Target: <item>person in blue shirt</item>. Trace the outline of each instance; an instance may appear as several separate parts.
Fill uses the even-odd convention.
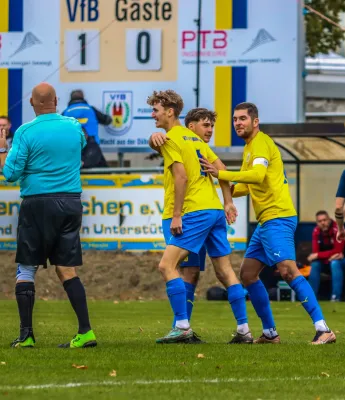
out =
[[[335,210],[335,219],[338,227],[337,238],[338,241],[344,241],[345,239],[344,217],[345,195],[345,171],[344,169],[340,178],[337,191],[336,193]]]
[[[35,119],[19,127],[15,134],[12,147],[6,159],[3,174],[8,182],[19,181],[22,200],[18,221],[16,263],[18,263],[15,292],[20,316],[20,336],[12,343],[12,347],[34,347],[35,341],[32,324],[32,318],[35,296],[35,275],[39,265],[47,266],[47,260],[56,267],[56,272],[66,292],[78,319],[79,325],[78,334],[68,343],[59,346],[72,348],[97,346],[96,338],[91,328],[88,312],[85,290],[76,272],[76,267],[82,265],[82,254],[79,234],[82,220],[81,185],[80,174],[81,154],[86,142],[80,123],[73,118],[64,117],[56,113],[57,100],[54,88],[45,82],[34,87],[30,101],[36,115]]]
[[[97,144],[100,144],[100,140],[98,134],[98,124],[105,125],[111,124],[112,120],[111,116],[103,113],[94,107],[89,105],[87,101],[85,100],[83,90],[76,90],[71,92],[70,100],[67,108],[63,111],[62,115],[75,118],[81,123],[83,128],[88,132],[88,137],[94,137]]]

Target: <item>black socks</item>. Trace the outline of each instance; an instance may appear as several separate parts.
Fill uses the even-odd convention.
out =
[[[17,301],[19,314],[20,318],[20,339],[23,340],[32,333],[32,318],[33,310],[35,299],[35,286],[33,282],[22,282],[16,284],[15,292]]]
[[[64,288],[67,294],[71,304],[77,316],[79,324],[79,328],[78,333],[83,334],[91,330],[89,319],[85,289],[78,276],[68,280],[63,283]]]

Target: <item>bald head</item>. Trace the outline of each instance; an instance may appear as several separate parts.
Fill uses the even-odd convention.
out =
[[[56,111],[57,101],[55,89],[50,84],[43,82],[34,87],[30,101],[30,102],[33,107],[35,111],[36,115],[50,113],[55,113]]]

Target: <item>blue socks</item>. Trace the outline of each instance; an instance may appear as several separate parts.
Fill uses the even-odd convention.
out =
[[[194,301],[195,292],[196,286],[187,282],[184,282],[184,283],[186,290],[187,311],[188,320],[190,321],[192,312],[193,311]]]
[[[256,312],[259,318],[261,319],[264,330],[270,330],[275,329],[275,325],[267,291],[261,280],[259,280],[245,288],[248,290],[251,301]]]
[[[238,325],[242,325],[243,324],[248,323],[246,308],[244,289],[240,283],[227,287],[228,299],[229,302]]]
[[[174,313],[176,322],[181,321],[188,321],[187,311],[186,294],[186,289],[184,281],[180,278],[177,278],[166,282],[166,289],[167,293],[172,309]]]
[[[324,318],[320,307],[318,303],[314,292],[307,280],[303,276],[299,276],[289,283],[290,287],[295,291],[297,298],[301,303],[310,316],[317,330],[327,330],[328,328],[324,321]],[[257,281],[246,288],[249,294],[254,308],[257,314],[262,321],[264,331],[275,329],[275,325],[269,301],[268,293],[260,280]]]
[[[303,276],[299,276],[289,283],[290,287],[296,292],[297,298],[302,304],[304,308],[308,313],[312,320],[314,324],[319,321],[325,320],[320,307],[318,303],[314,292],[307,280]]]
[[[187,282],[184,282],[185,287],[186,291],[186,303],[187,315],[189,322],[191,319],[191,315],[193,310],[195,293],[196,286]],[[176,322],[176,318],[175,316],[173,323],[173,327],[175,327]]]

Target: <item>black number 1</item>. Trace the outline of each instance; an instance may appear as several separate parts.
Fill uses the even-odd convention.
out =
[[[82,33],[78,38],[79,39],[81,43],[81,47],[80,54],[81,54],[80,63],[82,65],[86,65],[86,33]]]

